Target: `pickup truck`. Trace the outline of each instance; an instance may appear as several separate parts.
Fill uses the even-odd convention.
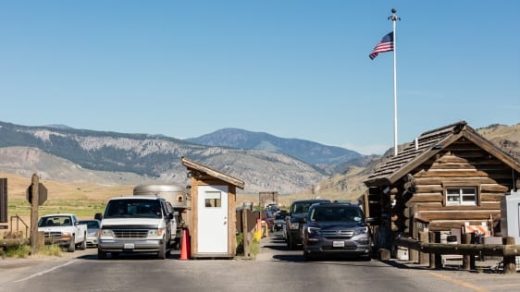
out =
[[[81,250],[86,249],[87,229],[87,225],[83,224],[79,224],[79,221],[74,214],[52,214],[43,216],[39,219],[38,226],[38,232],[43,232],[45,237],[45,244],[57,244],[62,247],[66,248],[68,252],[74,252],[77,245]]]

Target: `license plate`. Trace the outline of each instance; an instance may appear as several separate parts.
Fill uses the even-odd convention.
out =
[[[135,247],[134,243],[125,243],[124,245],[124,249],[134,249]]]
[[[345,247],[345,242],[343,241],[333,241],[333,247]]]

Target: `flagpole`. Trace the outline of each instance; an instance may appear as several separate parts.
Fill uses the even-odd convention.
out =
[[[394,106],[394,156],[398,156],[398,131],[397,108],[397,49],[396,24],[397,20],[400,20],[396,13],[396,9],[391,9],[392,15],[388,18],[392,21],[393,31],[393,84]]]

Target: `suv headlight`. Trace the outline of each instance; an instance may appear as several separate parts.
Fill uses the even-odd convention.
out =
[[[319,233],[321,229],[316,227],[307,227],[307,231],[309,235],[315,235]]]
[[[297,222],[291,222],[289,228],[294,230],[295,229],[299,229],[299,223]]]
[[[356,229],[355,233],[356,235],[363,234],[367,234],[369,230],[370,229],[366,226],[364,227],[363,227]]]

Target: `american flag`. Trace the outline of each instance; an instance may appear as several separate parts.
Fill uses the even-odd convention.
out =
[[[369,55],[369,58],[373,60],[374,58],[378,56],[379,53],[392,51],[394,50],[393,37],[393,32],[390,32],[382,38],[382,40],[377,44]]]

